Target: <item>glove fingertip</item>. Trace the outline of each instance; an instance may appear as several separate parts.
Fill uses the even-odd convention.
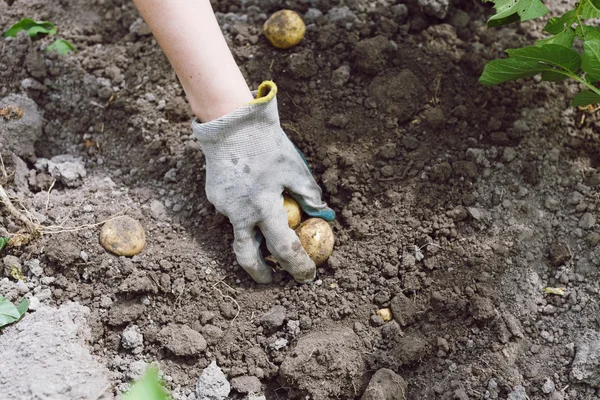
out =
[[[335,211],[328,207],[326,208],[318,211],[314,210],[304,210],[309,216],[323,219],[327,221],[332,221],[335,219],[336,215]]]

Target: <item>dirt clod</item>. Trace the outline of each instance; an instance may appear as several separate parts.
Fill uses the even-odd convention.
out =
[[[382,368],[375,373],[371,379],[361,399],[362,400],[406,400],[407,392],[408,385],[402,377],[391,370],[390,369]]]
[[[169,324],[169,325],[161,329],[158,335],[158,339],[166,349],[167,349],[177,356],[196,356],[202,353],[207,348],[207,343],[203,336],[198,332],[185,325]]]

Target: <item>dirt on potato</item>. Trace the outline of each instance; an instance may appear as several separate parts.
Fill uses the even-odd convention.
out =
[[[0,150],[7,175],[0,173],[0,183],[27,218],[60,233],[48,234],[0,252],[0,294],[14,301],[25,295],[53,307],[74,301],[88,308],[89,341],[94,357],[111,371],[111,392],[117,395],[151,363],[157,363],[176,399],[197,399],[196,383],[203,370],[214,360],[232,383],[231,399],[241,399],[257,388],[268,399],[357,399],[387,392],[399,399],[600,399],[600,282],[600,234],[598,226],[600,145],[598,114],[568,105],[579,88],[573,82],[549,83],[532,79],[484,88],[476,81],[486,61],[503,55],[503,49],[532,44],[541,37],[542,20],[489,30],[484,23],[493,10],[477,1],[287,0],[284,7],[300,13],[307,27],[302,43],[286,51],[275,49],[261,33],[263,24],[280,4],[256,0],[213,2],[222,30],[251,88],[266,80],[276,81],[282,126],[306,157],[337,218],[333,225],[337,244],[311,285],[299,285],[286,272],[277,271],[273,285],[258,285],[237,265],[231,248],[232,228],[205,198],[204,158],[190,128],[191,113],[174,72],[130,0],[82,0],[66,1],[0,0],[0,29],[5,30],[23,17],[54,22],[79,52],[64,56],[43,51],[53,38],[32,39],[21,34],[0,44],[0,109],[10,106],[23,110],[23,118],[0,118]],[[97,240],[101,222],[122,212],[140,222],[146,231],[146,246],[138,256],[121,258],[104,250]],[[20,231],[24,226],[0,205],[0,236]],[[566,2],[547,2],[553,16],[562,14]],[[16,264],[28,280],[17,283],[9,273]],[[376,310],[390,308],[394,318],[385,322]],[[544,293],[546,288],[565,288],[564,296]]]

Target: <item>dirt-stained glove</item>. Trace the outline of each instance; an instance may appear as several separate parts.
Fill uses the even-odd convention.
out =
[[[287,214],[283,207],[283,190],[289,192],[308,215],[329,220],[335,219],[335,213],[321,200],[321,189],[315,181],[302,155],[287,137],[280,125],[276,99],[277,86],[272,81],[265,81],[259,87],[252,102],[218,119],[205,123],[194,120],[192,126],[194,134],[199,141],[206,159],[206,193],[208,199],[218,211],[228,217],[234,229],[234,239],[233,248],[238,262],[257,283],[270,283],[272,279],[272,270],[264,261],[259,248],[262,234],[266,240],[267,248],[283,267],[300,283],[310,282],[315,278],[316,268],[314,263],[305,252],[296,234],[288,225]]]

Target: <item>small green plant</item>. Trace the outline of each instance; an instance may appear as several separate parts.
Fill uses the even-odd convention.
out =
[[[9,237],[0,237],[0,252],[6,246],[10,239]]]
[[[537,41],[535,46],[506,50],[509,58],[493,60],[487,63],[479,80],[484,85],[496,85],[507,81],[530,77],[540,74],[543,81],[561,81],[572,78],[587,88],[576,95],[572,102],[573,106],[584,106],[600,102],[600,89],[596,86],[600,78],[600,29],[584,22],[585,20],[600,18],[600,0],[581,0],[574,9],[568,11],[560,17],[553,17],[544,26],[543,31],[551,36]],[[499,26],[518,21],[525,21],[544,16],[549,12],[541,0],[484,0],[484,2],[493,2],[496,12],[487,22],[490,27]],[[581,53],[572,49],[577,40],[581,41],[583,50]]]
[[[142,377],[134,383],[128,391],[122,396],[122,400],[169,400],[172,398],[164,386],[158,374],[158,370],[156,368],[150,367]]]
[[[7,325],[11,324],[21,319],[24,314],[25,314],[29,307],[29,303],[28,299],[24,298],[19,304],[15,306],[14,304],[4,297],[0,295],[0,329]]]
[[[28,18],[24,18],[13,25],[4,33],[4,37],[15,37],[19,32],[24,31],[32,38],[36,38],[40,35],[55,35],[57,32],[57,28],[53,23],[46,21],[38,21]],[[71,43],[64,39],[57,39],[44,50],[47,52],[55,51],[59,54],[67,54],[71,52],[76,52],[75,48]]]

